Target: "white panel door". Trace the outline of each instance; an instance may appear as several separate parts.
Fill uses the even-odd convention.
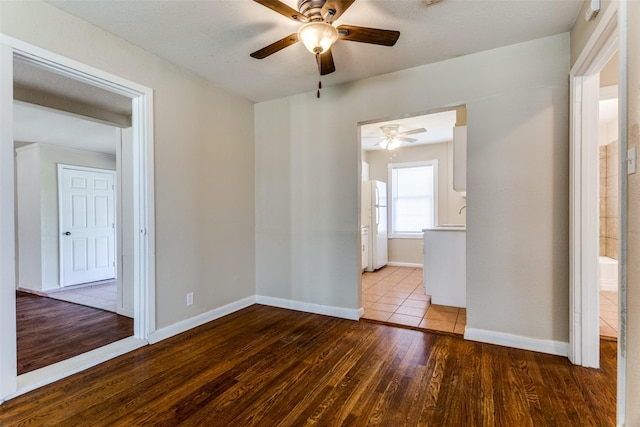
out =
[[[115,219],[114,196],[114,172],[92,169],[75,169],[71,167],[59,166],[59,188],[61,248],[61,283],[65,286],[111,279],[115,279]]]

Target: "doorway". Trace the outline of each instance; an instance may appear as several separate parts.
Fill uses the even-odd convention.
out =
[[[598,195],[599,175],[599,151],[598,147],[599,127],[600,73],[619,49],[619,43],[617,29],[617,8],[612,5],[606,11],[584,52],[579,56],[570,72],[571,88],[571,127],[570,180],[571,184],[570,217],[570,332],[569,358],[573,363],[588,367],[599,368],[600,359],[600,315],[599,252],[600,245],[599,226],[599,199]]]
[[[619,158],[619,131],[618,127],[619,97],[619,56],[617,52],[600,73],[599,122],[599,136],[598,140],[599,158],[599,261],[599,322],[601,340],[617,340],[619,329],[619,320],[618,316],[619,308],[619,280],[618,267],[620,259],[619,246],[620,239],[619,184],[620,163]]]
[[[19,61],[26,62],[42,70],[96,88],[128,97],[132,106],[132,140],[131,149],[132,177],[129,194],[133,220],[129,232],[133,237],[132,262],[134,266],[134,336],[88,353],[18,377],[16,370],[16,323],[15,246],[4,244],[0,256],[1,273],[0,296],[0,402],[23,393],[147,344],[147,337],[155,328],[154,301],[154,260],[152,248],[154,244],[153,201],[153,178],[152,93],[151,89],[11,38],[7,37],[2,40],[0,68],[0,88],[3,94],[0,111],[0,167],[3,189],[0,201],[0,236],[3,241],[15,241],[14,224],[15,202],[13,191],[6,191],[14,186],[13,124],[14,62]]]
[[[466,183],[457,172],[466,171],[466,150],[460,150],[466,142],[466,106],[459,106],[359,123],[361,171],[360,192],[361,196],[360,215],[362,262],[361,294],[364,311],[362,318],[401,326],[463,334],[466,324],[466,288],[464,279],[458,281],[454,297],[436,291],[427,285],[434,282],[433,269],[423,270],[425,260],[424,229],[447,228],[443,233],[463,237],[466,233]],[[377,240],[382,237],[389,254],[382,263],[374,257]],[[459,259],[464,265],[464,237],[461,246],[463,254]],[[384,200],[375,202],[379,194],[385,194]],[[385,218],[384,227],[379,227],[379,218]],[[379,215],[380,208],[385,210],[385,215]],[[456,271],[465,271],[457,266]],[[385,236],[380,236],[380,228]]]

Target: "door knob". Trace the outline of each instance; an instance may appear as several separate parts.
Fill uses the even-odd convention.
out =
[[[71,235],[71,232],[68,231],[63,234],[67,236]]]

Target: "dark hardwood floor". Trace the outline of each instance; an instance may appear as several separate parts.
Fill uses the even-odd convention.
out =
[[[103,346],[133,335],[133,319],[102,310],[22,292],[17,292],[16,299],[17,343],[17,366],[19,375],[38,369]]]
[[[572,366],[566,358],[466,341],[460,337],[434,334],[363,321],[357,322],[263,306],[255,305],[154,345],[145,347],[4,403],[0,408],[0,425],[129,426],[297,426],[314,424],[320,426],[615,426],[616,343],[602,342],[602,369],[596,370]]]

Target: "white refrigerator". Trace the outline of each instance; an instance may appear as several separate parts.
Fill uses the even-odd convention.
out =
[[[387,221],[387,198],[386,183],[379,181],[362,181],[362,225],[369,225],[369,264],[366,271],[374,271],[386,265],[388,261],[387,242],[388,244]]]

